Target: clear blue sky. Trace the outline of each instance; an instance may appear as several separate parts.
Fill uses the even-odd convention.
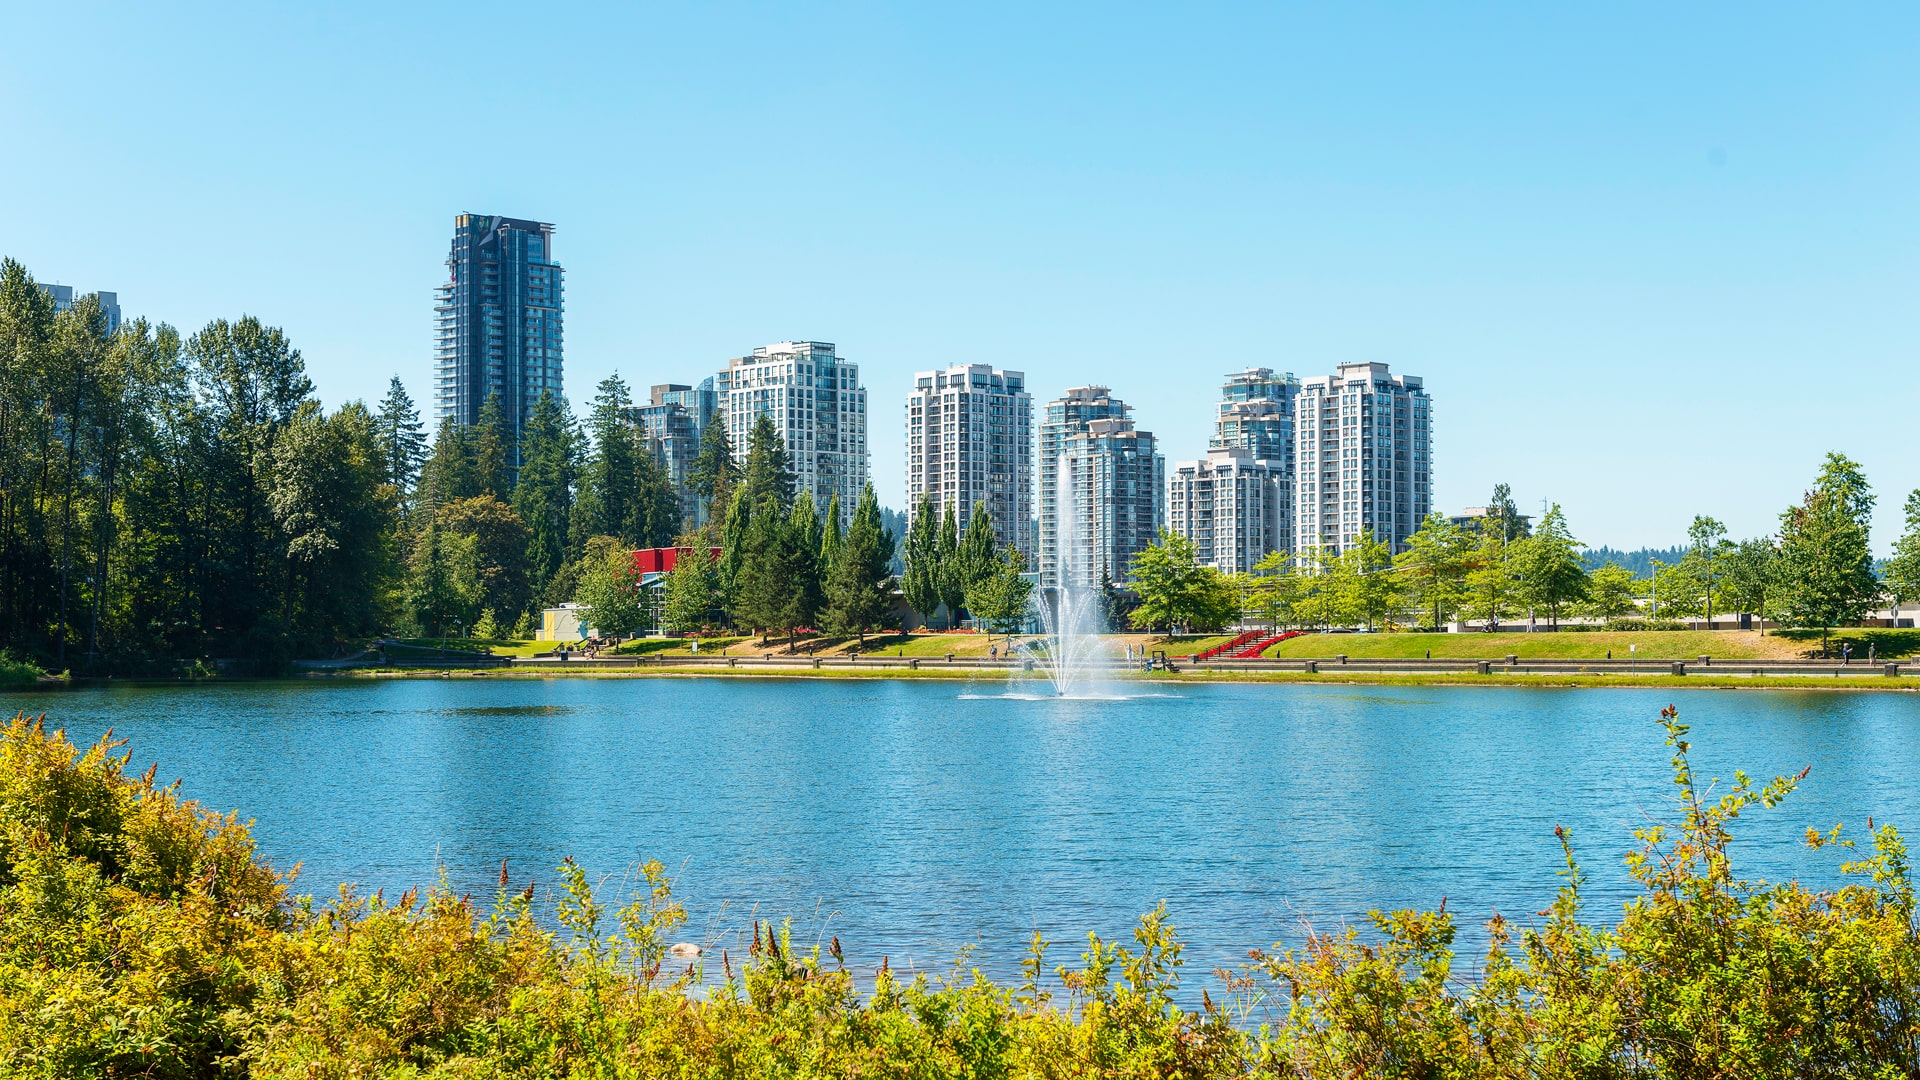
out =
[[[554,221],[567,278],[567,386],[577,409],[615,369],[635,385],[699,379],[754,345],[792,337],[835,341],[861,367],[872,401],[873,475],[886,504],[902,502],[902,396],[915,369],[979,359],[1026,371],[1038,396],[1090,381],[1111,384],[1174,462],[1203,452],[1219,377],[1255,363],[1312,375],[1342,360],[1377,360],[1425,378],[1436,402],[1436,501],[1446,509],[1477,503],[1502,479],[1526,507],[1559,500],[1582,541],[1627,546],[1678,542],[1693,513],[1715,513],[1739,536],[1768,530],[1832,448],[1861,459],[1882,498],[1874,538],[1884,554],[1906,492],[1920,485],[1920,213],[1920,9],[1910,5],[1522,5],[1113,7],[606,5],[52,5],[6,2],[0,57],[0,248],[46,280],[119,291],[125,309],[186,328],[248,312],[288,329],[329,404],[378,395],[393,372],[427,403],[431,305],[455,212],[499,213]]]

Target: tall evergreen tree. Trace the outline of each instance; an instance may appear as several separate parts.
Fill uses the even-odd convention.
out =
[[[518,448],[511,420],[505,413],[498,393],[490,393],[485,400],[469,439],[481,491],[505,502],[511,498],[515,476],[514,463]]]
[[[940,571],[939,512],[930,495],[923,495],[909,523],[904,555],[903,594],[909,606],[919,613],[924,623],[929,625],[941,602]]]
[[[275,616],[285,581],[280,559],[281,539],[266,500],[267,490],[260,471],[268,464],[282,429],[314,391],[300,354],[279,329],[266,326],[248,315],[236,321],[215,320],[189,339],[185,350],[210,409],[214,441],[210,482],[222,515],[211,523],[211,568],[222,587],[204,593],[205,625],[222,628],[222,639],[213,646],[230,654],[262,655],[275,651],[282,627],[265,622]]]
[[[749,434],[747,458],[741,482],[749,492],[749,499],[756,509],[770,498],[783,516],[793,503],[795,484],[788,451],[781,436],[770,418],[764,413],[757,417]]]
[[[729,523],[730,531],[737,526],[744,533],[738,546],[730,598],[730,612],[734,621],[742,627],[762,634],[763,644],[768,631],[789,625],[788,607],[794,591],[785,579],[786,520],[771,497],[748,511],[742,505],[748,492],[743,488]]]
[[[723,519],[732,502],[732,491],[739,483],[740,467],[735,457],[724,414],[717,410],[707,419],[697,457],[688,467],[687,482],[689,489],[706,501],[709,520],[725,525]]]
[[[375,417],[375,431],[381,454],[385,480],[394,487],[403,500],[411,495],[426,457],[428,441],[418,410],[396,374],[391,378],[388,390]]]
[[[316,401],[302,403],[274,448],[270,467],[268,504],[284,536],[284,567],[288,582],[281,617],[286,628],[308,649],[325,649],[343,639],[376,631],[385,621],[384,598],[394,567],[390,546],[394,516],[394,488],[386,482],[388,464],[377,433],[375,418],[357,401],[327,417]]]
[[[791,596],[787,610],[787,629],[813,625],[822,607],[822,569],[820,560],[823,542],[820,517],[809,492],[802,491],[798,494],[789,513],[781,554],[783,579]]]
[[[470,443],[469,434],[451,417],[444,417],[438,427],[433,445],[420,471],[415,500],[415,512],[429,516],[444,504],[483,494],[484,488]]]
[[[864,490],[844,539],[835,546],[833,559],[825,585],[828,627],[837,633],[855,633],[864,647],[866,633],[879,627],[887,615],[889,567],[893,545],[893,535],[884,528],[872,484]],[[836,515],[829,513],[828,532],[837,532]]]
[[[637,442],[633,458],[635,473],[628,516],[621,533],[640,547],[661,547],[671,545],[681,528],[681,503],[673,488],[666,467],[646,445],[636,425],[633,430]]]
[[[511,502],[514,513],[525,523],[529,533],[527,562],[531,579],[543,588],[575,550],[569,540],[577,457],[577,435],[564,398],[544,391],[536,402],[523,432],[520,471]]]
[[[841,512],[839,498],[837,494],[830,498],[827,511],[822,522],[820,557],[820,570],[823,582],[831,577],[839,554],[839,550],[842,543]]]
[[[743,625],[752,625],[738,618],[739,580],[753,540],[753,508],[747,500],[747,492],[744,487],[735,488],[722,533],[722,556],[716,568],[716,582],[719,605],[732,617]]]
[[[937,576],[940,599],[947,611],[946,626],[951,629],[957,626],[968,580],[969,568],[963,564],[961,557],[957,514],[954,504],[948,502],[941,520]]]
[[[637,511],[639,472],[636,459],[637,447],[635,426],[628,418],[632,402],[628,387],[617,374],[599,383],[587,424],[593,447],[581,475],[575,506],[574,536],[617,536],[631,543],[640,539],[632,533],[636,525],[646,520],[644,511]]]
[[[1487,505],[1486,524],[1489,530],[1498,536],[1502,544],[1510,544],[1530,535],[1530,528],[1511,496],[1510,485],[1500,482],[1495,487]]]

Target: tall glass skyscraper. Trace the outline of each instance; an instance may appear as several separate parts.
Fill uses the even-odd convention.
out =
[[[436,290],[436,415],[452,418],[462,426],[474,424],[487,397],[496,393],[517,437],[542,392],[562,393],[563,313],[562,267],[552,257],[552,224],[491,215],[461,214],[457,216],[448,261],[448,280]]]

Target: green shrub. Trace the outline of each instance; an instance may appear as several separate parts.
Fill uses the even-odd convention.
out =
[[[19,689],[34,687],[47,673],[30,660],[18,658],[9,650],[0,650],[0,689]]]
[[[644,889],[612,911],[570,860],[559,868],[564,893],[548,921],[535,917],[533,891],[506,879],[485,912],[441,884],[394,900],[344,891],[326,906],[288,898],[287,881],[255,858],[247,827],[122,772],[128,759],[107,739],[82,752],[37,721],[16,718],[0,740],[0,1075],[11,1077],[1244,1077],[1669,1077],[1912,1076],[1920,1066],[1920,958],[1906,848],[1891,826],[1873,832],[1872,853],[1844,867],[1861,881],[1830,893],[1744,881],[1732,871],[1730,826],[1745,810],[1776,805],[1798,782],[1789,776],[1757,788],[1743,774],[1716,800],[1696,786],[1683,727],[1669,708],[1662,719],[1673,747],[1680,820],[1643,830],[1628,865],[1643,891],[1612,928],[1581,921],[1582,873],[1563,830],[1564,886],[1536,929],[1489,922],[1490,951],[1471,980],[1454,970],[1454,918],[1445,911],[1374,913],[1367,933],[1353,927],[1261,954],[1203,993],[1198,1010],[1176,1004],[1182,949],[1161,908],[1143,917],[1130,947],[1092,937],[1078,967],[1046,968],[1047,943],[1036,936],[1018,986],[1001,986],[958,964],[947,977],[901,980],[886,968],[859,978],[842,963],[839,943],[798,951],[785,927],[756,923],[746,957],[719,957],[720,985],[696,991],[697,971],[668,961],[668,941],[685,918],[656,863],[643,867]],[[1838,829],[1808,835],[1814,847],[1846,846]]]
[[[1658,619],[1629,618],[1612,620],[1605,624],[1605,630],[1628,632],[1665,631],[1679,631],[1688,629],[1688,625],[1682,621]]]

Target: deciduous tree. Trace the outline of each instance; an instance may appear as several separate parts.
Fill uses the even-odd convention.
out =
[[[1636,613],[1638,608],[1635,602],[1639,579],[1630,571],[1611,561],[1590,573],[1588,581],[1588,592],[1584,609],[1587,614],[1610,622]]]
[[[1194,542],[1183,536],[1163,530],[1156,541],[1136,555],[1131,565],[1132,581],[1140,602],[1129,618],[1136,628],[1195,631],[1216,629],[1230,623],[1238,614],[1238,598],[1227,579],[1217,569],[1196,563]]]
[[[1780,606],[1784,618],[1796,625],[1821,628],[1823,655],[1827,650],[1830,628],[1862,618],[1877,599],[1879,587],[1873,573],[1867,532],[1874,498],[1858,465],[1843,455],[1830,452],[1816,482],[1800,504],[1783,513],[1780,537],[1780,571],[1784,587]]]
[[[580,618],[601,638],[625,637],[647,627],[647,614],[641,593],[641,575],[634,565],[632,554],[625,542],[616,537],[599,537],[589,544],[584,571],[574,600],[580,605]]]
[[[1029,615],[1034,584],[1024,574],[1024,561],[1017,549],[1009,546],[989,573],[979,576],[968,590],[966,601],[969,611],[992,632],[1005,634],[1011,647],[1011,635],[1022,627]]]
[[[1903,602],[1920,598],[1920,488],[1908,494],[1904,507],[1904,530],[1893,546],[1891,554],[1884,567],[1883,580],[1896,605]]]
[[[1407,539],[1407,549],[1394,558],[1422,612],[1431,614],[1433,628],[1442,629],[1466,599],[1468,573],[1472,565],[1474,550],[1473,538],[1445,516],[1435,512]]]
[[[1552,505],[1533,534],[1520,543],[1516,559],[1520,599],[1527,603],[1547,609],[1551,625],[1556,628],[1560,607],[1583,600],[1588,588],[1588,577],[1579,553],[1580,546],[1568,529],[1558,503]]]

